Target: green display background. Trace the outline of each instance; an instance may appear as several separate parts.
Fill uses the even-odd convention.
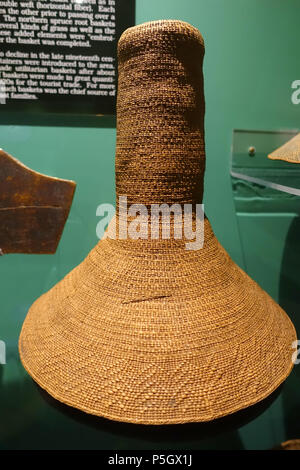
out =
[[[179,425],[176,439],[157,442],[151,433],[142,435],[125,429],[122,425],[111,425],[69,413],[62,407],[57,406],[40,392],[21,366],[18,355],[17,342],[22,323],[29,307],[33,301],[79,263],[96,243],[96,209],[99,203],[114,203],[114,181],[115,119],[105,117],[4,115],[0,115],[0,147],[33,169],[49,175],[75,180],[77,187],[73,204],[57,253],[53,255],[7,255],[0,259],[1,302],[0,321],[0,339],[7,344],[7,364],[0,366],[0,449],[140,449],[149,448],[250,449],[267,449],[288,438],[300,437],[298,422],[300,417],[300,365],[295,367],[281,394],[265,412],[247,425],[211,436],[195,433],[188,442],[180,439],[184,432]],[[159,19],[182,19],[196,26],[204,36],[206,47],[204,67],[206,103],[206,135],[207,167],[205,185],[205,209],[217,236],[236,262],[242,266],[245,258],[240,240],[229,172],[232,132],[235,128],[265,130],[291,129],[299,127],[300,106],[291,103],[291,83],[300,78],[299,47],[300,32],[299,28],[300,4],[298,0],[146,0],[136,0],[136,23]],[[242,225],[246,231],[252,259],[251,274],[263,287],[268,288],[270,268],[279,274],[283,249],[277,243],[284,244],[289,230],[287,223],[259,225],[253,213]],[[267,230],[278,231],[280,242],[270,243]],[[295,250],[300,249],[300,229],[293,239]],[[294,304],[291,316],[299,314],[299,304]],[[295,218],[286,221],[295,226]]]

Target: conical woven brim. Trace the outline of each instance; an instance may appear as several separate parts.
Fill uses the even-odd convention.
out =
[[[218,242],[206,218],[204,249],[188,251],[174,241],[165,249],[156,248],[144,241],[101,240],[83,262],[54,287],[35,302],[27,315],[20,337],[19,347],[22,363],[38,384],[58,400],[86,412],[116,420],[148,424],[163,424],[213,420],[254,404],[272,393],[285,380],[292,368],[292,343],[296,338],[294,327],[285,312],[253,281],[232,260]]]
[[[292,439],[281,443],[276,450],[300,450],[300,439]]]
[[[300,134],[298,134],[282,146],[275,150],[275,151],[268,155],[268,158],[275,160],[283,160],[292,163],[300,163]]]

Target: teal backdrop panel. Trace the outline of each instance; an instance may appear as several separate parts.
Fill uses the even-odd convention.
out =
[[[114,160],[116,131],[114,117],[62,116],[34,116],[22,113],[17,115],[0,114],[0,147],[33,169],[49,175],[76,181],[77,187],[71,211],[56,255],[8,255],[0,258],[0,286],[1,300],[0,323],[0,339],[6,343],[6,364],[0,365],[0,449],[267,449],[288,438],[300,437],[299,371],[297,365],[280,394],[266,411],[249,423],[215,432],[194,427],[187,429],[179,426],[171,433],[165,428],[155,432],[145,429],[94,419],[61,406],[42,393],[22,368],[17,351],[17,341],[24,318],[32,302],[59,280],[83,259],[96,243],[97,206],[102,203],[114,203]],[[207,169],[205,183],[205,210],[220,241],[238,264],[249,272],[275,298],[296,314],[300,304],[290,301],[289,288],[294,295],[297,283],[288,284],[289,274],[288,267],[295,250],[299,252],[300,230],[297,213],[250,214],[244,210],[237,217],[233,195],[230,174],[230,160],[233,129],[280,130],[299,128],[300,106],[292,103],[292,82],[300,79],[299,45],[300,33],[299,26],[300,4],[297,0],[165,0],[136,0],[136,23],[159,19],[181,19],[193,24],[204,36],[206,47],[204,66],[206,104],[206,135]],[[280,269],[278,265],[283,259],[287,268],[285,289],[277,283]],[[270,236],[276,230],[278,236],[275,243],[269,244]],[[284,243],[289,236],[291,251],[284,250]],[[257,224],[257,216],[263,217],[263,224]],[[246,238],[239,235],[241,231],[247,234]]]

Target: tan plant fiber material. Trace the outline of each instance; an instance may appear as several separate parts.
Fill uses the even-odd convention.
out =
[[[296,338],[294,327],[285,312],[252,280],[232,260],[215,237],[209,221],[204,219],[204,247],[198,250],[185,250],[185,239],[117,239],[103,238],[91,251],[83,262],[33,304],[25,320],[19,340],[19,350],[23,365],[36,382],[57,400],[89,413],[119,421],[148,424],[167,424],[213,420],[254,404],[269,395],[285,380],[292,368],[292,343]],[[177,203],[197,204],[202,202],[205,159],[204,132],[204,102],[202,64],[204,53],[204,41],[198,30],[183,21],[166,20],[147,23],[125,30],[118,43],[119,83],[117,104],[116,195],[128,195],[128,204]]]
[[[291,440],[286,441],[282,443],[281,443],[278,450],[300,450],[300,439],[293,439]]]
[[[294,137],[286,143],[280,147],[270,154],[268,156],[269,159],[276,160],[283,160],[287,162],[294,163],[300,163],[300,133]]]

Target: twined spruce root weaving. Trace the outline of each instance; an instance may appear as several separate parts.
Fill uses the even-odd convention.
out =
[[[265,398],[281,384],[292,369],[292,343],[296,338],[294,327],[285,312],[253,281],[232,260],[216,239],[209,222],[205,217],[204,226],[204,247],[198,250],[185,250],[185,240],[117,239],[103,238],[79,266],[33,304],[25,320],[19,342],[21,360],[28,372],[41,387],[58,400],[86,412],[115,420],[148,424],[163,424],[213,420],[251,405]],[[184,22],[168,20],[147,23],[127,30],[121,37],[118,45],[119,81],[117,109],[116,182],[117,197],[127,195],[128,204],[179,203],[202,203],[205,160],[204,133],[204,103],[202,65],[204,53],[204,41],[198,30]]]
[[[286,161],[292,163],[300,163],[300,134],[298,134],[282,146],[275,150],[275,151],[268,155],[268,159],[269,158],[273,160],[281,160]]]

